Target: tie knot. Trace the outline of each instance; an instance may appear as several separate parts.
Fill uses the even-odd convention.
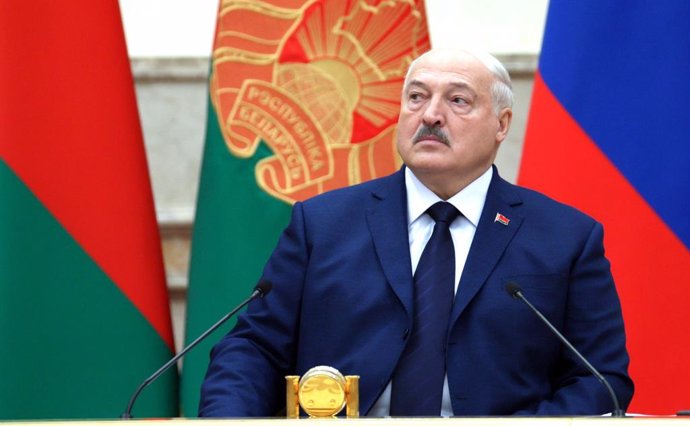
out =
[[[451,203],[442,201],[436,203],[430,207],[426,212],[433,218],[435,222],[443,222],[449,225],[460,213]]]

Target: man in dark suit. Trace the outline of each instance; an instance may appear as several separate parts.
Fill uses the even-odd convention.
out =
[[[633,384],[627,372],[629,362],[619,301],[604,252],[602,226],[577,210],[502,180],[492,163],[512,121],[512,90],[508,73],[494,57],[482,52],[434,50],[412,62],[404,83],[397,144],[405,167],[391,176],[327,193],[294,206],[291,221],[265,268],[264,278],[274,283],[271,295],[252,303],[233,330],[215,346],[202,393],[199,415],[220,417],[271,416],[285,406],[285,375],[300,374],[317,365],[330,365],[345,374],[360,375],[360,408],[363,415],[568,415],[609,413],[614,408],[606,390],[523,304],[505,293],[506,282],[518,282],[524,293],[610,382],[624,409],[632,398]],[[448,303],[438,303],[438,308],[420,308],[427,286],[416,269],[446,269],[450,263]],[[435,240],[440,221],[431,207],[440,202],[454,212],[442,232],[452,235],[429,261],[424,248]],[[409,400],[437,392],[431,410],[411,412]],[[409,361],[410,352],[439,356],[440,376],[432,363],[414,372],[424,361]],[[412,350],[433,329],[442,341]],[[421,324],[442,318],[443,326]],[[436,375],[429,392],[425,377]],[[441,266],[428,266],[448,253]]]

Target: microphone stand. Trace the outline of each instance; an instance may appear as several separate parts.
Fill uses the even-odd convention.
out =
[[[184,348],[155,372],[143,382],[139,386],[132,395],[126,408],[119,418],[124,419],[132,419],[131,412],[135,402],[142,391],[165,372],[189,351],[213,332],[241,309],[254,299],[258,297],[262,297],[270,291],[271,287],[270,283],[265,281],[258,284],[249,298],[248,298],[235,308],[224,316],[191,343]]]
[[[625,413],[621,408],[617,397],[610,384],[596,369],[552,324],[543,314],[526,299],[522,293],[521,289],[515,282],[509,282],[506,286],[506,291],[514,298],[522,300],[542,321],[559,339],[573,353],[574,353],[583,364],[597,379],[607,390],[614,405],[614,409],[612,413],[612,417],[625,417]]]

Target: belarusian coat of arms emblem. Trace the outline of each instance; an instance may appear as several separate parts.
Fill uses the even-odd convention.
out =
[[[395,147],[395,130],[404,73],[412,59],[430,48],[422,0],[272,0],[266,1],[226,0],[221,3],[214,48],[210,90],[225,142],[230,152],[239,157],[252,157],[261,141],[266,143],[274,155],[259,162],[255,171],[259,186],[274,197],[292,203],[332,189],[357,183],[390,173],[401,165]]]

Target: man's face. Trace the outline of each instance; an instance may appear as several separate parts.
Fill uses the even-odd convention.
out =
[[[490,71],[474,57],[467,53],[439,51],[428,53],[414,64],[408,76],[403,92],[398,127],[397,146],[404,163],[431,189],[438,194],[435,183],[445,183],[456,192],[474,180],[491,166],[500,143],[505,139],[512,114],[508,108],[497,114],[493,110],[491,88],[494,78]]]

